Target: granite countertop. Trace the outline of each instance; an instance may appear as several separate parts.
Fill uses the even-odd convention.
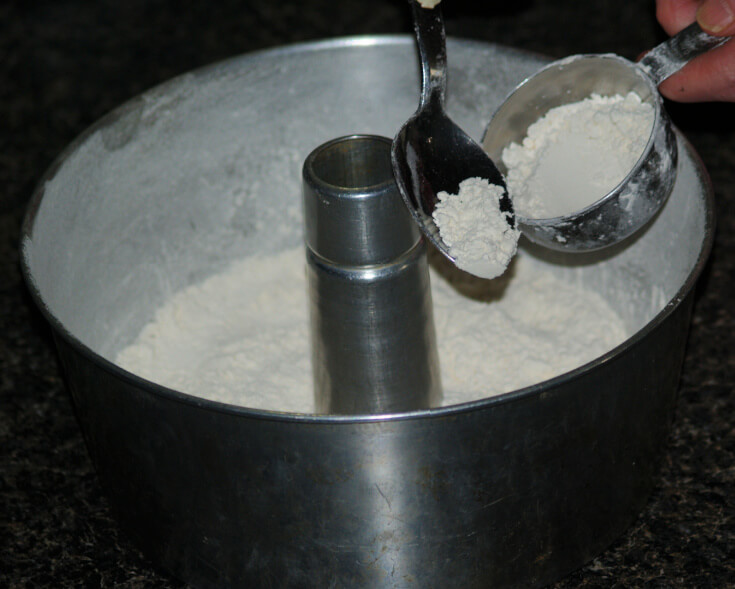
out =
[[[181,583],[161,572],[136,551],[114,524],[87,454],[56,359],[50,331],[30,299],[20,274],[17,249],[24,208],[38,179],[59,152],[88,125],[126,99],[179,73],[237,54],[298,41],[346,35],[411,32],[407,8],[402,0],[231,1],[113,0],[48,0],[36,2],[9,0],[0,5],[0,166],[0,587],[181,587]],[[735,292],[735,105],[670,105],[673,120],[696,147],[710,173],[716,196],[718,225],[713,255],[698,288],[674,425],[658,483],[647,506],[628,531],[600,556],[553,587],[735,587],[735,313],[731,298]],[[558,57],[579,52],[615,52],[632,58],[664,38],[655,21],[653,1],[623,2],[616,0],[521,0],[511,3],[444,0],[448,34],[505,44]]]

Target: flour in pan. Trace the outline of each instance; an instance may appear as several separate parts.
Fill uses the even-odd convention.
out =
[[[310,361],[307,295],[303,248],[294,248],[275,255],[247,257],[233,264],[228,270],[179,292],[160,308],[132,345],[120,352],[116,361],[126,369],[156,383],[200,397],[253,408],[306,413],[314,411]],[[543,264],[520,254],[503,277],[492,281],[475,279],[447,264],[439,270],[431,269],[432,292],[445,405],[470,401],[520,388],[560,374],[594,359],[623,341],[627,335],[621,321],[600,295],[559,279]]]

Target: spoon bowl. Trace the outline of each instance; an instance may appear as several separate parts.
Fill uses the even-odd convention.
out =
[[[512,143],[522,143],[530,126],[554,108],[583,100],[593,94],[604,96],[626,95],[632,91],[654,108],[654,122],[646,146],[634,166],[622,181],[608,193],[591,198],[589,206],[565,215],[547,218],[531,218],[515,212],[519,229],[529,239],[545,247],[556,250],[585,252],[600,249],[621,242],[635,233],[649,222],[662,207],[672,190],[676,177],[678,153],[675,134],[657,86],[695,57],[726,42],[729,38],[709,36],[695,23],[672,38],[653,49],[638,64],[613,54],[588,54],[571,56],[548,65],[519,85],[500,106],[491,119],[483,138],[483,147],[504,173],[508,173],[502,161],[503,150]]]
[[[436,248],[452,262],[456,263],[432,216],[438,202],[438,193],[458,194],[460,182],[468,178],[480,177],[503,188],[504,193],[500,200],[500,208],[511,227],[515,225],[513,209],[503,176],[483,148],[446,115],[444,107],[446,87],[446,36],[441,10],[438,6],[431,9],[422,8],[418,3],[412,0],[413,16],[422,69],[422,86],[419,108],[398,132],[392,143],[391,156],[395,179],[403,199],[423,233]]]

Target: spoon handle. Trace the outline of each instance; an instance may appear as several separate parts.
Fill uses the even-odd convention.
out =
[[[445,98],[446,86],[446,37],[443,16],[439,5],[431,9],[424,8],[415,0],[410,0],[412,5],[415,34],[419,51],[422,71],[422,85],[420,101],[420,109],[437,100],[438,106],[443,107]]]
[[[731,37],[713,36],[703,31],[696,22],[651,50],[640,60],[639,65],[651,78],[657,86],[666,79],[678,71],[694,58],[727,42]]]

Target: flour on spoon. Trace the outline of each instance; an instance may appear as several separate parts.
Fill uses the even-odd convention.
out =
[[[500,201],[505,192],[503,187],[493,184],[482,178],[468,178],[460,183],[458,195],[441,192],[437,195],[439,199],[432,216],[439,229],[440,235],[459,268],[479,277],[489,279],[502,274],[515,254],[520,233],[515,225],[512,228],[509,222],[510,215],[500,210]]]

